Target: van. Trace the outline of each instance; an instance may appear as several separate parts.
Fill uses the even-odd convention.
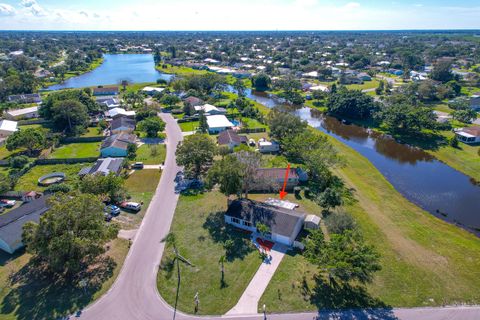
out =
[[[141,205],[140,203],[132,202],[123,202],[121,205],[121,206],[123,209],[137,212],[141,210]]]

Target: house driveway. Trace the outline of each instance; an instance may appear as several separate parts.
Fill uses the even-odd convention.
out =
[[[286,247],[278,244],[275,244],[269,253],[271,257],[267,257],[260,266],[236,305],[226,313],[227,316],[234,315],[252,315],[258,313],[258,303],[284,256],[287,249]],[[255,241],[256,246],[258,247],[258,245]]]

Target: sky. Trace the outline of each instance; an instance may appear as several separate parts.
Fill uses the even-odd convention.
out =
[[[233,0],[85,0],[81,1],[67,0],[0,0],[0,30],[393,30],[416,29],[480,29],[480,0],[398,0],[394,1],[370,0]]]

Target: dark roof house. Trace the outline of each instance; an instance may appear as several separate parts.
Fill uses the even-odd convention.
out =
[[[199,98],[192,96],[191,96],[184,99],[184,102],[189,104],[189,105],[193,107],[204,104],[203,100]]]
[[[12,95],[8,96],[7,99],[9,102],[26,103],[39,103],[42,101],[40,95],[35,93],[36,94],[28,94]]]
[[[49,198],[43,196],[29,202],[0,216],[0,249],[11,254],[22,247],[23,247],[22,238],[23,227],[27,222],[32,221],[38,223],[41,215],[45,213],[48,209],[48,205],[46,201]]]
[[[110,128],[111,132],[115,134],[118,133],[122,132],[126,132],[130,133],[134,131],[136,126],[136,122],[135,120],[125,116],[115,117],[111,122],[111,124]]]
[[[256,183],[253,189],[255,191],[276,191],[280,190],[283,186],[286,174],[287,168],[258,168],[256,174]],[[291,168],[288,174],[288,179],[286,185],[286,190],[291,190],[302,182],[306,181],[308,178],[305,172],[299,168]]]
[[[230,202],[225,213],[225,222],[245,230],[256,232],[256,227],[259,222],[268,226],[270,230],[270,234],[266,235],[267,239],[290,246],[292,245],[301,230],[307,214],[301,212],[279,207],[256,201],[247,199],[237,199]]]
[[[248,140],[246,136],[242,136],[238,135],[235,131],[231,130],[226,130],[221,132],[218,136],[217,141],[219,145],[228,145],[230,149],[232,149],[236,146],[241,145],[239,144],[244,143],[246,144]]]

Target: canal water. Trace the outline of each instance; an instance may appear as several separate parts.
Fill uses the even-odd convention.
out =
[[[93,70],[76,77],[73,77],[60,84],[53,85],[47,88],[49,90],[56,90],[70,88],[74,88],[91,87],[101,85],[119,85],[124,79],[131,83],[136,83],[155,82],[159,79],[170,81],[173,76],[161,73],[156,70],[154,62],[153,55],[149,54],[104,54],[104,61],[100,66]]]
[[[345,124],[333,117],[327,116],[316,110],[306,107],[289,109],[311,126],[337,139],[355,150],[367,158],[404,197],[437,217],[466,229],[480,237],[480,188],[471,178],[443,163],[422,150],[405,144],[400,144],[390,137],[353,124]],[[279,101],[265,93],[253,92],[249,89],[246,96],[270,108],[279,105]]]

